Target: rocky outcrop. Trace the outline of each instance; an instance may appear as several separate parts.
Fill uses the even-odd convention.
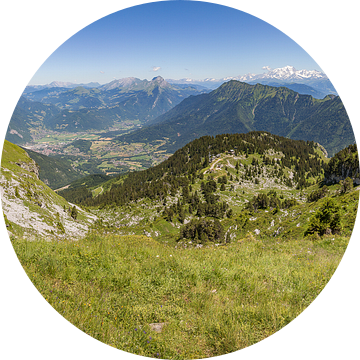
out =
[[[360,174],[358,154],[357,148],[355,144],[353,144],[344,149],[339,152],[332,158],[330,160],[325,170],[324,177],[324,183],[328,185],[339,183],[341,180],[345,180],[348,177],[352,179],[355,184],[360,184]]]
[[[326,149],[320,144],[318,142],[318,146],[321,151],[322,151],[325,157],[328,157],[328,153]]]
[[[351,176],[351,173],[350,174],[350,176],[340,175],[331,174],[327,176],[324,180],[325,184],[327,185],[336,184],[343,180],[344,180],[348,177],[350,177],[353,181],[354,184],[359,185],[360,183],[360,177],[358,176],[355,177]]]
[[[1,167],[0,184],[0,191],[3,211],[8,231],[12,236],[30,239],[45,238],[50,240],[52,239],[71,238],[76,239],[85,236],[90,227],[97,218],[96,216],[68,202],[39,180],[39,167],[35,161],[31,159],[24,150],[6,141],[4,145]],[[75,220],[68,211],[75,206],[78,214]]]
[[[27,152],[26,154],[29,158],[29,161],[27,162],[15,162],[16,165],[29,172],[34,174],[38,180],[39,178],[39,174],[40,168],[38,164],[28,156]]]
[[[324,176],[324,183],[327,185],[336,184],[340,182],[342,180],[344,180],[349,177],[353,180],[354,184],[359,185],[360,183],[360,178],[359,167],[349,167],[345,164],[341,164],[337,171],[335,172],[336,173],[327,171]]]

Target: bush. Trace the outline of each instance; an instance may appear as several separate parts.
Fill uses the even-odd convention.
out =
[[[217,181],[219,185],[220,184],[227,184],[227,177],[228,176],[224,175],[220,177],[219,177]]]
[[[252,197],[254,198],[246,204],[245,208],[251,211],[255,211],[255,212],[259,209],[266,209],[270,204],[270,200],[266,194],[261,193],[256,196]]]
[[[287,209],[293,206],[298,205],[297,201],[293,198],[289,199],[285,199],[281,204],[281,206],[283,209]]]
[[[63,225],[60,220],[58,221],[57,222],[57,226],[61,233],[64,234],[65,234],[65,229]]]
[[[323,204],[310,220],[309,226],[304,235],[318,234],[321,236],[325,234],[333,234],[341,232],[340,211],[340,207],[336,203],[334,199],[330,198],[326,198]]]
[[[189,223],[183,226],[180,230],[180,238],[190,239],[197,243],[205,243],[209,241],[212,242],[222,242],[224,238],[224,230],[221,224],[218,220],[208,219],[202,219],[198,220],[193,218]]]
[[[326,185],[321,188],[310,193],[307,197],[307,202],[313,202],[318,201],[318,200],[327,196],[329,192],[328,188]]]
[[[340,183],[340,193],[343,194],[344,194],[353,190],[353,180],[349,177],[348,176],[345,180],[341,180]]]

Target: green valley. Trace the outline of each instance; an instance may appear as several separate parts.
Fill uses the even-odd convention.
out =
[[[81,135],[71,133],[59,135],[52,134],[40,140],[38,144],[24,147],[29,154],[41,167],[40,177],[42,181],[46,182],[51,188],[56,189],[69,184],[76,179],[87,175],[96,174],[116,175],[125,173],[128,171],[141,170],[157,164],[165,159],[171,154],[159,148],[165,144],[165,140],[154,141],[150,143],[135,143],[129,144],[120,142],[110,137],[102,137],[102,134],[93,133]],[[60,178],[55,176],[52,170],[66,167],[68,172],[62,173]],[[48,160],[43,162],[44,157]]]

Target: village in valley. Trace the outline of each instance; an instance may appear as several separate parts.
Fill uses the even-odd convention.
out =
[[[165,160],[171,155],[165,150],[158,150],[167,141],[161,140],[150,143],[140,143],[124,144],[118,141],[113,137],[99,133],[90,132],[76,133],[51,132],[44,131],[40,136],[34,137],[34,142],[24,145],[25,149],[31,150],[44,155],[66,160],[70,162],[72,167],[84,175],[92,173],[104,173],[110,175],[115,175],[123,173],[130,170],[141,170],[150,166],[154,166]],[[96,165],[89,167],[89,164],[94,164],[94,160]]]

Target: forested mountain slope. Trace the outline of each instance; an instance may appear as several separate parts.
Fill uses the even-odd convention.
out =
[[[185,239],[198,243],[217,242],[231,242],[235,239],[244,237],[248,233],[262,237],[302,238],[306,236],[329,234],[350,234],[355,221],[358,197],[358,191],[354,190],[352,181],[343,177],[338,179],[339,184],[331,184],[328,188],[324,183],[324,172],[330,174],[334,170],[318,143],[293,140],[263,132],[251,132],[244,134],[227,134],[214,137],[206,136],[191,142],[161,164],[143,171],[129,173],[106,182],[82,187],[74,186],[60,192],[61,195],[82,205],[91,206],[115,231],[124,234],[142,234],[171,241]],[[359,169],[354,160],[357,154],[356,146],[351,146],[351,161],[354,173]],[[349,154],[349,148],[334,156],[337,164],[343,157],[342,153]]]
[[[322,162],[318,145],[312,142],[297,141],[278,136],[265,132],[249,132],[251,133],[218,135],[216,137],[206,136],[196,139],[177,151],[168,159],[156,166],[143,171],[131,172],[127,176],[120,177],[121,181],[111,187],[110,191],[106,192],[93,199],[90,191],[87,197],[82,195],[81,203],[87,205],[102,205],[113,204],[122,205],[132,201],[146,197],[152,199],[164,199],[169,193],[174,194],[181,188],[188,186],[191,181],[199,176],[201,170],[207,167],[216,155],[232,150],[234,155],[248,156],[250,154],[255,154],[274,167],[275,172],[279,177],[279,182],[284,173],[280,168],[294,168],[293,180],[290,186],[297,185],[303,188],[306,184],[306,177],[316,177],[321,174]],[[288,180],[284,177],[284,183]],[[276,158],[276,161],[269,158]],[[268,157],[269,152],[272,156]],[[63,195],[66,196],[66,190]]]
[[[241,133],[256,130],[267,131],[282,136],[298,139],[315,141],[323,145],[327,150],[330,156],[355,141],[350,122],[340,98],[335,96],[328,96],[321,100],[315,99],[309,95],[302,95],[283,87],[273,87],[259,84],[251,85],[236,81],[229,81],[210,93],[196,96],[191,96],[163,115],[149,122],[152,126],[147,127],[130,134],[119,137],[120,140],[130,142],[148,141],[161,138],[168,138],[167,148],[174,151],[194,139],[206,135],[214,135],[226,133]]]

